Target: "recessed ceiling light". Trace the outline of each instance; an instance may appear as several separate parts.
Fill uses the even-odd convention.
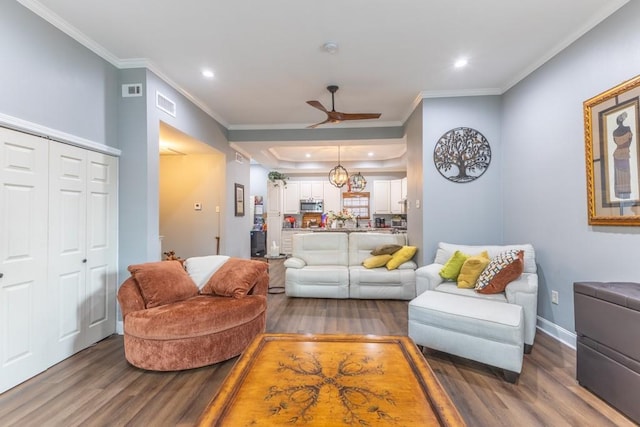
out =
[[[307,153],[305,155],[306,158],[310,158],[311,156],[311,154]]]
[[[454,64],[454,67],[457,68],[462,68],[468,65],[468,60],[465,58],[461,58],[457,60],[456,60]]]
[[[202,75],[207,78],[213,78],[214,76],[214,72],[210,70],[206,69],[202,71]]]
[[[374,156],[374,153],[373,152],[369,152],[368,155],[370,157]]]

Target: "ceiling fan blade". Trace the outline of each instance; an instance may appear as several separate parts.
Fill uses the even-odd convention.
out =
[[[380,117],[382,113],[341,113],[341,119],[344,120],[355,120],[372,119],[376,119]]]
[[[315,100],[310,100],[312,101],[307,101],[307,104],[322,111],[326,113],[328,113],[328,111],[319,101]]]
[[[327,120],[308,126],[307,128],[316,128],[317,126],[333,121],[329,118],[325,119]]]

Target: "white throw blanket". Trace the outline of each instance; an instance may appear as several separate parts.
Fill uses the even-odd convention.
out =
[[[193,257],[186,259],[185,264],[186,271],[199,288],[201,290],[215,272],[230,258],[229,256],[219,255],[211,255],[209,256]]]

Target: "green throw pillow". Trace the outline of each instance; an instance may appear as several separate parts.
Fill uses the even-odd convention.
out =
[[[457,250],[456,250],[440,271],[439,273],[442,278],[446,280],[453,281],[457,280],[457,278],[464,263],[469,256]]]

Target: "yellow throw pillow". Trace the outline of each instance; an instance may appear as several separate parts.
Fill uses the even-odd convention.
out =
[[[456,280],[459,274],[464,263],[469,256],[469,255],[457,250],[454,253],[445,264],[439,273],[442,278],[446,280],[452,281]]]
[[[478,278],[490,262],[490,258],[486,250],[479,255],[469,256],[461,267],[460,273],[457,278],[457,286],[460,288],[465,288],[469,289],[474,288]]]
[[[388,254],[384,254],[382,255],[378,255],[370,257],[364,260],[362,264],[364,267],[369,269],[374,268],[382,267],[386,265],[388,261],[392,259],[392,255]]]
[[[418,248],[414,246],[404,246],[399,250],[392,255],[392,259],[387,262],[386,267],[389,270],[397,269],[400,265],[412,259],[415,254]]]

